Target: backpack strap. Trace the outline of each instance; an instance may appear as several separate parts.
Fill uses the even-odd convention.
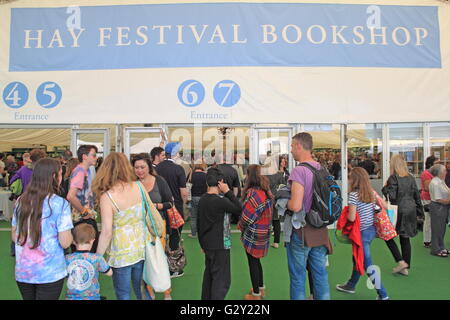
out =
[[[301,163],[297,166],[301,166],[309,168],[313,173],[314,174],[318,172],[318,169],[317,169],[310,164],[306,162],[303,162]]]

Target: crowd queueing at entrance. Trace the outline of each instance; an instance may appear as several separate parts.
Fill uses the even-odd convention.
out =
[[[327,256],[333,253],[327,225],[314,222],[318,199],[317,187],[321,172],[327,169],[313,153],[313,140],[311,134],[303,132],[295,135],[291,142],[291,155],[299,165],[289,172],[286,157],[280,157],[277,170],[268,175],[264,165],[248,165],[242,190],[238,171],[223,159],[209,168],[202,162],[187,170],[176,161],[181,149],[180,143],[172,142],[153,149],[150,153],[134,155],[130,161],[123,153],[111,152],[100,165],[97,157],[98,149],[93,145],[81,145],[75,158],[68,149],[59,159],[48,158],[44,151],[36,149],[23,155],[23,163],[17,164],[13,158],[0,154],[0,181],[11,188],[15,203],[12,221],[12,254],[16,258],[15,279],[24,300],[58,299],[61,295],[65,280],[67,285],[66,300],[98,300],[107,298],[100,295],[99,273],[111,276],[117,300],[130,300],[132,289],[137,299],[155,300],[155,292],[163,292],[165,301],[173,299],[170,279],[183,277],[186,258],[181,236],[190,203],[190,238],[197,239],[204,254],[204,270],[200,298],[206,300],[224,300],[231,286],[231,224],[235,221],[240,234],[241,245],[247,257],[251,290],[242,293],[244,300],[262,300],[266,295],[265,276],[261,260],[267,256],[270,247],[279,248],[281,232],[283,228],[290,285],[290,298],[294,300],[307,299],[330,300]],[[354,294],[359,278],[366,273],[375,285],[378,300],[387,300],[392,289],[379,282],[370,250],[373,241],[377,236],[385,241],[396,264],[392,272],[408,276],[412,269],[411,239],[417,235],[417,217],[424,217],[424,245],[436,257],[448,257],[450,252],[443,246],[450,206],[449,171],[432,156],[426,159],[426,170],[422,173],[420,193],[402,155],[393,155],[390,175],[379,195],[370,184],[370,170],[362,166],[349,169],[349,185],[348,206],[340,209],[336,221],[344,239],[352,244],[352,264],[348,256],[350,279],[335,287],[338,291]],[[396,220],[388,218],[387,212],[396,212]],[[154,269],[149,263],[150,256],[159,267]],[[306,281],[309,281],[310,293],[305,294]],[[101,231],[96,225],[101,216]],[[395,239],[399,239],[399,249]]]

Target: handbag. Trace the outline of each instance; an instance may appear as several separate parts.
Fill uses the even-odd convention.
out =
[[[167,210],[167,213],[169,221],[170,228],[175,229],[177,229],[181,227],[185,223],[184,220],[181,215],[176,208],[174,204],[172,204],[172,207]]]
[[[167,246],[167,252],[166,250],[168,264],[170,272],[174,273],[176,272],[180,272],[184,269],[187,264],[187,261],[184,248],[181,241],[180,242],[178,248],[172,251],[170,250],[170,246]],[[177,232],[179,232],[178,229]]]
[[[376,202],[381,209],[375,212],[375,222],[374,222],[376,230],[377,236],[383,240],[387,241],[396,237],[397,233],[395,229],[390,220],[386,210],[383,206],[381,199],[377,193],[376,195]]]
[[[142,203],[143,211],[142,209],[144,223],[148,228],[144,228],[145,232],[150,232],[150,237],[151,241],[145,240],[145,258],[143,272],[143,278],[144,282],[152,287],[155,292],[163,292],[171,288],[171,283],[168,263],[166,255],[162,246],[157,226],[153,215],[146,209],[150,208],[147,198],[143,195],[141,186],[139,186],[141,190]],[[150,222],[150,229],[147,223],[148,219]],[[153,230],[154,235],[149,231]],[[147,239],[146,235],[145,239]]]
[[[398,211],[398,207],[397,205],[393,205],[390,201],[388,201],[388,205],[387,212],[389,219],[391,223],[394,227],[394,228],[396,227]]]
[[[165,229],[165,224],[163,219],[159,212],[154,205],[149,196],[147,192],[143,191],[145,190],[141,182],[137,183],[141,193],[142,203],[142,210],[149,214],[144,214],[145,220],[145,224],[148,230],[154,238],[157,234],[162,235]],[[153,224],[152,224],[150,220],[150,216],[153,220]],[[156,234],[154,230],[153,225],[154,225],[156,230]]]

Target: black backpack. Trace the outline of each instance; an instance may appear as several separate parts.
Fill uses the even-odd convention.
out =
[[[306,167],[312,171],[313,175],[313,194],[312,205],[310,211],[306,213],[306,220],[312,227],[321,228],[332,224],[339,219],[342,211],[342,204],[341,189],[335,181],[333,176],[328,171],[326,168],[322,167],[319,170],[307,163],[301,163],[300,166]]]

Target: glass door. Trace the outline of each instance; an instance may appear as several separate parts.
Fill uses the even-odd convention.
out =
[[[252,163],[261,165],[262,167],[261,173],[264,175],[270,175],[278,172],[279,168],[280,160],[282,157],[287,159],[288,169],[291,172],[294,166],[294,162],[290,153],[290,146],[293,133],[293,127],[252,127],[253,133],[252,132],[253,139],[251,157]]]
[[[105,158],[109,154],[110,150],[110,131],[106,128],[101,129],[72,129],[71,146],[71,150],[75,157],[78,147],[82,145],[94,145],[99,149],[97,154],[98,158],[102,157]]]
[[[164,147],[164,144],[167,140],[167,136],[166,132],[163,128],[159,127],[153,127],[149,128],[145,127],[124,127],[124,152],[126,156],[130,159],[134,155],[141,153],[149,153],[155,147],[159,146]]]

